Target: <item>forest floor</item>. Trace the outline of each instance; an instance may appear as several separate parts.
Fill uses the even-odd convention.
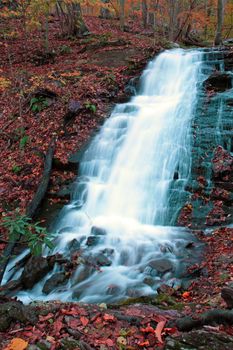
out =
[[[139,76],[149,59],[163,49],[163,44],[151,37],[151,33],[140,29],[129,26],[129,32],[121,33],[117,24],[105,20],[85,18],[91,34],[81,39],[75,38],[65,39],[58,36],[58,23],[54,20],[50,23],[49,54],[44,52],[41,37],[38,31],[25,35],[20,28],[21,24],[15,20],[0,23],[0,94],[0,147],[1,153],[0,176],[0,216],[19,207],[22,213],[35,194],[43,171],[45,155],[52,140],[56,143],[55,153],[48,197],[48,213],[54,204],[63,205],[69,199],[53,196],[57,191],[75,177],[77,172],[69,161],[70,156],[82,147],[103,122],[116,102],[125,101],[131,94],[126,88],[130,79]],[[196,235],[205,245],[202,262],[192,267],[189,272],[192,277],[192,282],[186,289],[163,287],[156,298],[129,300],[127,305],[110,306],[104,305],[85,305],[77,303],[39,303],[26,307],[5,297],[1,297],[0,314],[0,343],[2,349],[12,342],[6,349],[22,350],[27,348],[32,350],[45,349],[132,349],[212,349],[233,349],[233,317],[221,295],[223,288],[233,283],[232,252],[233,228],[219,228],[208,232],[196,231]],[[208,317],[204,323],[200,320],[203,314],[211,310],[224,310],[227,314]],[[191,326],[176,323],[185,316],[193,316]],[[2,251],[6,244],[3,239],[0,247]],[[186,328],[190,333],[182,333]],[[198,331],[192,330],[199,327]]]

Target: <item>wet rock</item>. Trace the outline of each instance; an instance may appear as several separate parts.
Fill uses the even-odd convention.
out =
[[[173,270],[173,265],[170,260],[166,259],[160,259],[156,260],[152,260],[149,262],[149,266],[154,269],[160,273],[164,273],[169,272]]]
[[[214,179],[220,181],[227,181],[231,180],[233,173],[233,156],[231,156],[230,152],[227,151],[222,148],[224,147],[219,146],[215,149],[214,154],[214,156],[212,162],[212,167]]]
[[[94,225],[91,229],[91,234],[94,235],[99,236],[103,236],[107,234],[106,230],[95,226]]]
[[[102,253],[98,254],[97,257],[96,255],[94,259],[96,263],[96,265],[101,266],[110,266],[112,264],[111,260]]]
[[[160,251],[163,253],[173,253],[173,247],[170,245],[166,243],[162,245],[161,243],[160,247]]]
[[[42,290],[43,293],[48,294],[52,292],[56,288],[60,286],[60,285],[64,285],[66,282],[68,277],[66,273],[62,272],[58,273],[56,273],[49,278],[45,283]]]
[[[109,257],[113,256],[114,252],[114,249],[108,248],[104,248],[106,249],[102,250],[102,253],[106,255],[108,257]]]
[[[121,290],[121,289],[118,285],[114,284],[112,284],[108,286],[106,293],[108,295],[113,295],[115,296],[120,294]]]
[[[153,278],[149,277],[145,277],[143,281],[143,283],[145,283],[147,285],[151,287],[154,286],[155,282],[155,280]]]
[[[25,266],[21,276],[20,280],[22,284],[25,289],[30,289],[46,275],[52,269],[54,265],[54,261],[53,260],[48,258],[32,256],[28,261]]]
[[[206,218],[206,225],[209,226],[219,225],[225,222],[227,217],[227,216],[223,208],[223,202],[221,201],[216,201],[213,208],[208,214]]]
[[[188,242],[185,246],[186,249],[191,249],[195,248],[195,243],[191,241],[192,242]]]
[[[89,246],[95,246],[100,242],[100,238],[97,236],[90,236],[87,238],[86,245]]]
[[[79,283],[84,281],[85,280],[89,277],[92,276],[90,275],[96,271],[97,270],[93,268],[95,267],[84,265],[80,268],[80,269],[77,275],[77,277],[76,277],[73,285],[75,285]]]
[[[165,284],[162,284],[157,290],[158,293],[161,294],[173,295],[175,292],[175,290],[171,287]]]
[[[8,296],[8,297],[15,294],[16,292],[22,289],[22,284],[20,280],[12,280],[5,284],[6,285],[1,286],[0,291],[0,296]]]
[[[232,99],[227,99],[226,102],[227,105],[231,107],[233,107],[233,99],[231,98]]]
[[[207,331],[199,330],[195,330],[197,331],[192,331],[188,333],[183,333],[177,337],[171,338],[173,337],[168,337],[166,340],[165,350],[223,350],[229,350],[233,349],[233,337],[229,335],[222,333],[216,333]]]
[[[232,88],[232,75],[230,74],[218,72],[213,74],[208,78],[208,79],[204,81],[204,86],[207,91],[223,92],[227,90]]]
[[[221,292],[221,295],[225,302],[226,302],[227,306],[229,309],[233,309],[233,288],[228,287],[224,287]]]
[[[133,298],[139,298],[143,296],[143,291],[141,291],[138,289],[131,288],[127,288],[126,293],[128,297]]]
[[[80,246],[81,246],[80,242],[76,239],[71,240],[68,244],[68,250],[69,250],[71,254],[80,250]]]
[[[145,272],[143,273],[149,276],[153,277],[157,276],[157,271],[150,266],[146,266],[146,267],[143,272]]]

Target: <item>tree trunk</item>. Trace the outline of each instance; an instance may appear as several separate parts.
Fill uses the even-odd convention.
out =
[[[224,7],[223,0],[218,0],[217,15],[217,23],[216,34],[215,38],[214,45],[217,46],[222,44],[222,31],[223,23],[224,11]]]
[[[125,23],[125,0],[120,0],[120,27],[122,31],[124,31]]]
[[[142,0],[142,11],[143,27],[146,28],[147,26],[147,17],[148,11],[147,0]]]
[[[177,16],[177,8],[178,2],[176,1],[170,0],[169,3],[170,3],[169,18],[169,40],[172,41],[174,40],[174,35],[176,26]]]
[[[78,36],[82,37],[84,33],[88,33],[88,29],[85,24],[83,20],[81,8],[80,3],[75,2],[77,1],[72,1],[68,3],[63,3],[65,2],[61,0],[57,0],[56,6],[57,12],[60,22],[62,33],[63,35]]]

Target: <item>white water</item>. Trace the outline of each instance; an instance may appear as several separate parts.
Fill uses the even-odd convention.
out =
[[[88,273],[86,265],[80,265],[68,284],[46,297],[42,292],[43,283],[37,284],[31,292],[19,292],[19,297],[24,300],[39,299],[61,299],[65,300],[77,297],[80,300],[90,302],[114,300],[121,297],[155,293],[157,287],[165,280],[170,281],[179,267],[177,256],[180,255],[180,249],[187,235],[186,230],[172,226],[182,205],[182,196],[191,168],[191,123],[197,100],[197,85],[202,79],[201,74],[202,54],[197,51],[186,51],[180,50],[165,51],[149,64],[142,77],[141,92],[128,103],[116,106],[110,118],[106,121],[98,135],[94,139],[85,154],[81,165],[80,176],[75,184],[71,203],[63,209],[58,226],[58,237],[55,251],[69,255],[69,243],[74,239],[80,241],[86,258],[95,261],[95,257],[101,253],[111,261],[111,266],[100,267],[102,272],[92,269]],[[149,267],[149,261],[164,258],[172,263],[174,272],[159,273]],[[86,238],[93,234],[93,227],[102,228],[106,234],[99,236],[99,243],[93,247],[86,247]]]

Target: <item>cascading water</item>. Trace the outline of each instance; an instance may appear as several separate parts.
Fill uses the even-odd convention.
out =
[[[106,121],[98,135],[94,139],[85,153],[80,166],[80,175],[74,185],[71,203],[62,210],[57,228],[58,235],[54,252],[59,252],[66,256],[72,256],[72,252],[78,248],[82,250],[82,258],[89,264],[80,264],[76,271],[67,283],[59,287],[46,297],[42,292],[43,284],[55,271],[59,271],[60,266],[30,291],[19,292],[18,296],[25,301],[33,299],[76,299],[87,302],[112,301],[129,296],[135,296],[155,293],[158,286],[165,280],[172,283],[182,263],[177,260],[188,234],[186,230],[174,226],[177,215],[184,202],[185,186],[190,175],[191,161],[191,123],[197,100],[198,85],[204,80],[201,72],[202,60],[202,53],[198,51],[186,51],[178,49],[164,52],[149,64],[141,79],[141,92],[128,103],[116,106],[110,118]]]

